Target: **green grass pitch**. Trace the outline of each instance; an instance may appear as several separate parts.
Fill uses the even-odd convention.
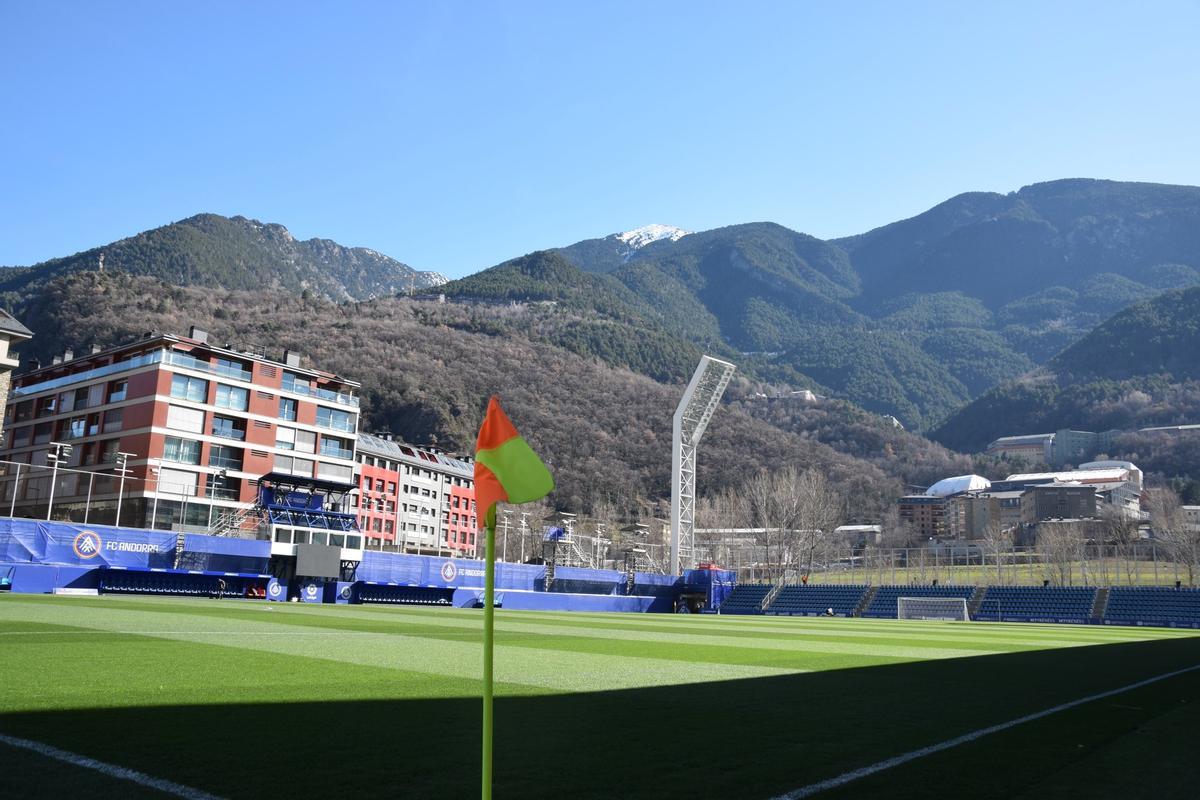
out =
[[[1200,635],[1179,631],[1081,626],[899,622],[883,620],[504,612],[497,611],[496,798],[768,798],[878,761],[1072,700],[1200,664]],[[347,797],[461,798],[478,795],[481,612],[447,608],[295,605],[192,599],[0,595],[0,734],[30,739],[226,797],[336,798]],[[865,778],[819,796],[913,798],[1199,797],[1200,672],[1191,672],[1006,730]],[[0,797],[159,797],[160,794],[0,743]]]

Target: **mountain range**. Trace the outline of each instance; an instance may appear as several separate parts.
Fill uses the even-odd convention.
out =
[[[82,270],[105,269],[156,277],[173,284],[245,289],[281,289],[298,293],[305,291],[338,300],[356,300],[428,288],[447,281],[437,273],[420,271],[368,248],[349,248],[327,239],[296,240],[284,226],[236,216],[229,218],[214,214],[198,215],[70,256],[58,258],[28,267],[0,269],[0,297],[9,305],[16,305],[27,292],[55,276]]]
[[[1003,472],[1008,465],[956,455],[918,435],[895,430],[878,415],[890,415],[960,451],[977,452],[993,437],[1052,425],[1101,427],[1125,412],[1128,422],[1194,421],[1186,336],[1198,316],[1190,286],[1200,285],[1200,188],[1067,179],[1028,187],[1009,194],[967,193],[916,216],[854,237],[826,241],[766,221],[695,232],[657,224],[524,256],[450,282],[373,251],[320,240],[296,241],[283,226],[204,214],[65,258],[0,271],[0,302],[39,334],[24,350],[43,359],[64,349],[116,343],[153,325],[180,332],[194,322],[234,341],[283,342],[311,352],[319,366],[364,380],[364,427],[465,449],[471,445],[472,399],[493,390],[475,378],[490,375],[516,397],[516,410],[547,426],[543,442],[565,476],[565,491],[584,502],[624,485],[628,495],[654,499],[667,489],[653,461],[669,431],[670,392],[652,387],[685,382],[702,351],[734,359],[740,372],[728,399],[735,437],[717,440],[721,463],[705,466],[712,481],[728,486],[761,464],[743,453],[769,454],[873,483],[877,497],[957,471]],[[601,404],[652,421],[634,444],[595,424]],[[1158,461],[1169,476],[1199,473],[1174,449]],[[828,399],[811,408],[784,400],[795,389],[808,388]],[[1169,341],[1171,358],[1155,360],[1129,343]],[[434,286],[446,303],[395,297]],[[283,314],[286,297],[299,298],[301,313]],[[603,465],[628,464],[626,479]],[[313,353],[314,340],[334,343]]]
[[[1120,309],[1165,290],[1200,283],[1200,188],[1090,180],[1066,180],[1030,186],[1009,194],[965,193],[919,215],[854,237],[825,241],[770,223],[750,223],[684,235],[664,236],[632,249],[616,234],[551,251],[589,277],[574,276],[557,263],[550,293],[527,274],[528,258],[510,261],[442,287],[448,295],[476,300],[553,299],[610,313],[619,300],[625,315],[635,316],[702,347],[763,362],[757,373],[767,379],[787,380],[802,376],[825,390],[920,430],[931,429],[990,387],[1040,365]]]

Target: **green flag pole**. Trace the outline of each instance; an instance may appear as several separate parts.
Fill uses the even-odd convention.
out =
[[[495,525],[494,512],[490,508],[487,513],[485,560],[483,677],[482,752],[482,800],[491,800],[492,794],[493,728],[493,641],[494,637]]]

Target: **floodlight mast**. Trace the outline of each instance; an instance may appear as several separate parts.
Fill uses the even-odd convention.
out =
[[[694,532],[696,453],[698,444],[736,368],[734,364],[705,355],[701,359],[682,397],[673,417],[672,466],[671,554],[668,574],[680,574],[682,551],[686,551],[688,560],[694,559]]]

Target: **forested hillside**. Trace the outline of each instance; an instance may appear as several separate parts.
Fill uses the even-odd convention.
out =
[[[363,382],[363,430],[390,430],[408,439],[470,451],[488,394],[498,390],[528,439],[553,468],[559,486],[552,500],[561,507],[579,511],[602,499],[632,513],[632,506],[660,501],[669,495],[670,420],[681,389],[550,343],[537,330],[568,329],[576,316],[571,310],[542,307],[500,308],[388,298],[340,305],[315,297],[299,300],[284,294],[175,287],[144,277],[95,272],[66,275],[48,285],[24,317],[38,331],[54,331],[53,343],[80,351],[92,343],[107,344],[128,340],[147,330],[185,332],[191,323],[209,329],[212,340],[300,350],[315,365]],[[763,387],[740,378],[730,389],[731,404],[720,410],[704,442],[699,485],[706,490],[734,485],[762,469],[789,464],[817,467],[855,500],[855,514],[872,517],[902,489],[902,479],[933,477],[937,470],[920,471],[919,463],[955,463],[955,457],[924,439],[901,432],[885,434],[905,443],[890,453],[876,453],[864,442],[863,457],[842,453],[822,441],[852,438],[856,427],[884,426],[854,409],[830,410],[812,431],[790,419],[785,431],[753,408],[751,398]]]

